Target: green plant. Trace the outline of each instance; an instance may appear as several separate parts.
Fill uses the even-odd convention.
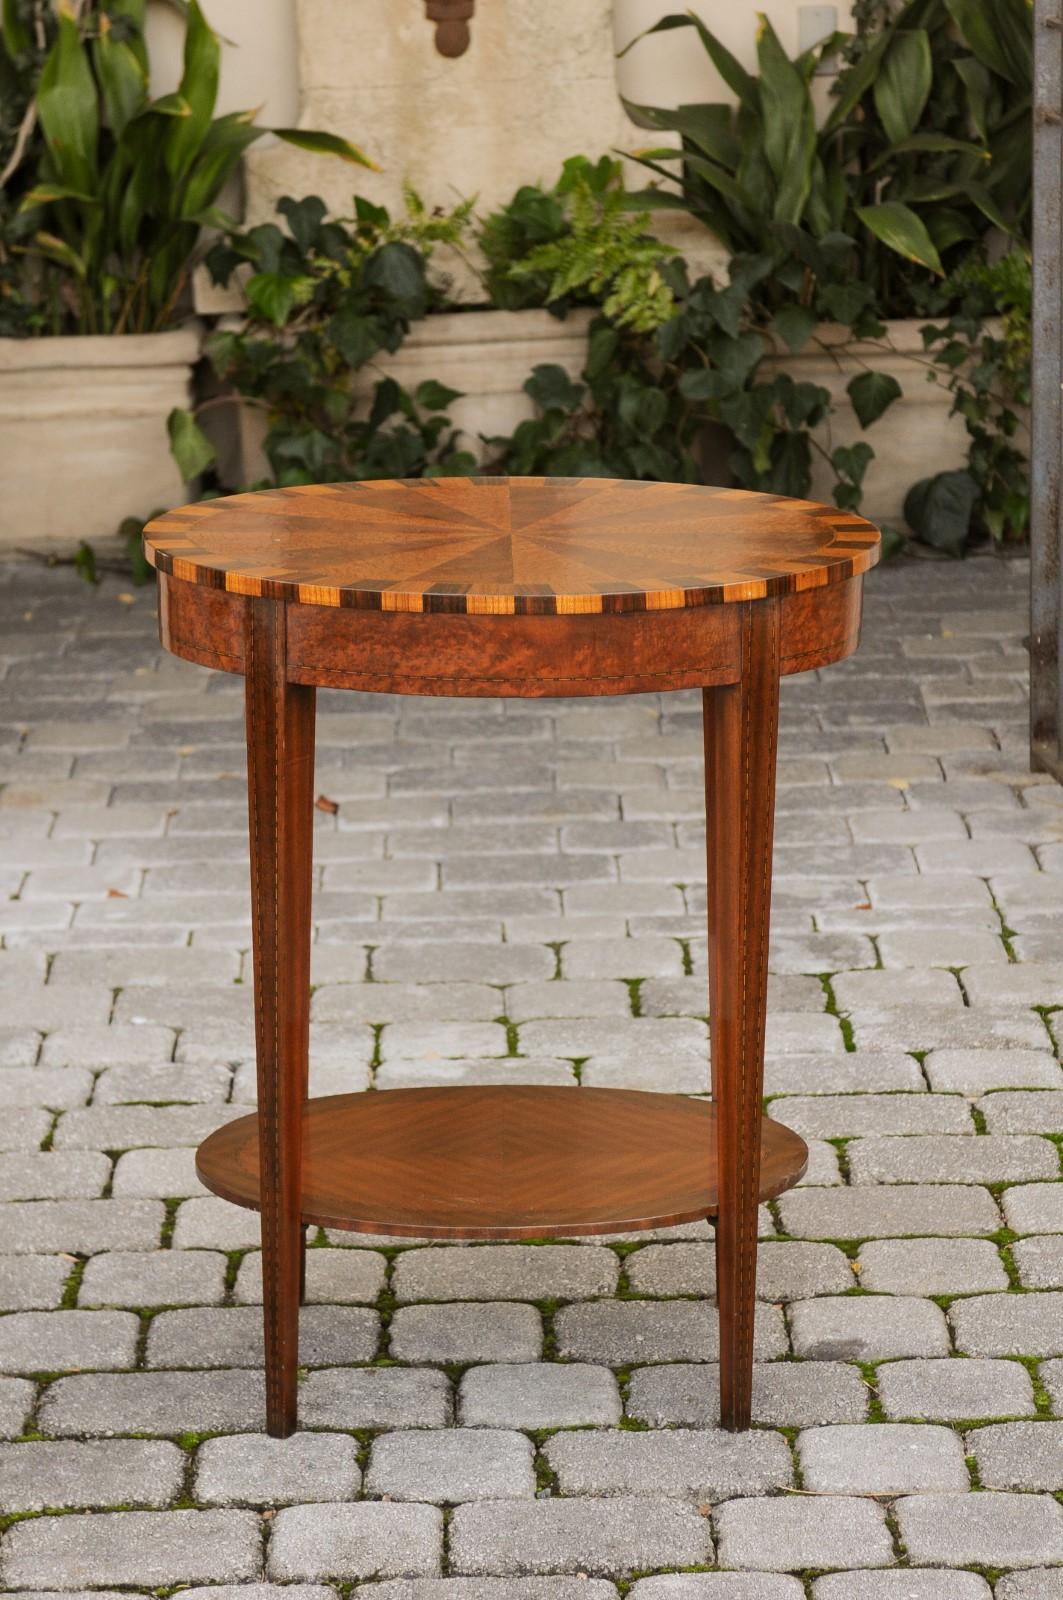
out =
[[[989,536],[996,544],[1025,538],[1029,520],[1028,460],[1015,441],[1030,403],[1031,313],[1031,263],[1025,252],[1014,251],[990,266],[972,261],[956,273],[953,283],[961,302],[944,325],[928,325],[922,330],[925,345],[953,395],[953,413],[963,416],[971,442],[966,470],[937,474],[912,486],[905,503],[905,518],[924,541],[952,555],[961,555],[971,541]],[[990,319],[999,317],[999,329]]]
[[[994,227],[1023,237],[1029,210],[1029,112],[1032,71],[1032,24],[1027,0],[911,0],[896,12],[882,0],[865,0],[855,36],[835,35],[791,62],[767,19],[762,17],[757,38],[758,76],[751,75],[694,14],[667,15],[647,32],[694,27],[711,62],[738,103],[686,105],[675,110],[633,105],[628,110],[645,125],[679,132],[684,148],[648,150],[637,156],[652,172],[679,188],[655,189],[638,198],[648,204],[679,206],[703,220],[732,252],[769,252],[777,268],[762,291],[766,310],[790,303],[856,327],[867,315],[907,315],[924,309],[927,286],[954,268]],[[818,128],[811,84],[817,65],[840,56],[832,106]]]
[[[572,304],[598,304],[617,325],[648,333],[669,319],[675,308],[674,295],[663,266],[677,251],[648,233],[649,211],[633,213],[623,185],[621,163],[604,155],[596,164],[581,155],[565,161],[560,181],[549,191],[527,186],[519,190],[510,205],[486,218],[477,240],[488,264],[485,282],[494,303],[508,309],[541,304],[562,313]]]
[[[143,26],[146,0],[102,0],[78,18],[66,3],[59,8],[54,39],[41,68],[34,102],[43,140],[34,183],[20,201],[17,249],[32,258],[39,277],[34,287],[49,332],[114,333],[157,331],[173,324],[204,227],[221,221],[214,202],[248,146],[265,131],[248,111],[214,118],[219,68],[219,45],[196,0],[187,0],[183,77],[178,91],[152,101]],[[330,153],[361,165],[371,164],[360,150],[334,135],[279,128],[278,137],[304,148]]]
[[[471,208],[465,203],[446,215],[429,216],[417,196],[410,194],[405,216],[394,221],[386,210],[357,197],[353,219],[330,220],[319,197],[278,202],[288,231],[270,223],[230,234],[210,251],[206,261],[217,281],[227,282],[237,266],[250,273],[245,283],[249,315],[242,330],[217,332],[206,347],[218,375],[244,402],[265,411],[268,419],[265,448],[276,484],[461,473],[473,469],[473,457],[459,450],[445,411],[458,394],[433,381],[420,384],[412,397],[390,378],[377,382],[370,400],[357,374],[379,354],[395,352],[413,320],[423,317],[435,298],[425,269],[433,244],[460,240]],[[170,419],[171,444],[184,476],[192,479],[213,462],[214,450],[190,413],[175,410]]]

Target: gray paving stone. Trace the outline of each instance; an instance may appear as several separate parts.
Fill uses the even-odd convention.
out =
[[[792,1462],[786,1441],[773,1433],[754,1430],[736,1435],[715,1430],[686,1430],[649,1432],[609,1431],[573,1431],[555,1435],[542,1449],[564,1495],[663,1495],[712,1502],[736,1496],[769,1493],[792,1484]]]
[[[990,1567],[1023,1567],[1063,1562],[1063,1507],[1047,1495],[985,1492],[962,1497],[934,1495],[905,1497],[897,1501],[894,1509],[901,1536],[911,1563],[940,1566],[982,1565]]]
[[[354,1249],[335,1249],[313,1247],[306,1252],[306,1303],[370,1304],[376,1300],[384,1286],[387,1259],[377,1252]],[[235,1301],[242,1304],[262,1304],[262,1268],[260,1251],[251,1251],[241,1261],[234,1292]]]
[[[859,1283],[871,1292],[906,1295],[931,1296],[1006,1289],[1009,1280],[996,1246],[986,1240],[921,1239],[870,1241],[861,1247],[859,1259]]]
[[[556,1315],[555,1326],[559,1351],[563,1358],[609,1365],[662,1361],[707,1361],[719,1359],[718,1319],[715,1307],[684,1300],[661,1303],[649,1301],[603,1301],[563,1307]],[[776,1307],[763,1304],[757,1308],[754,1336],[754,1353],[761,1359],[776,1359],[788,1350],[781,1311]]]
[[[115,1165],[111,1192],[115,1197],[123,1196],[177,1198],[206,1195],[207,1191],[195,1175],[195,1150],[190,1147],[171,1150],[149,1149],[129,1151],[121,1155]]]
[[[991,1133],[1063,1132],[1063,1089],[1052,1090],[1000,1091],[987,1094],[980,1100],[979,1107],[985,1116],[987,1127]]]
[[[549,1578],[479,1578],[401,1579],[363,1585],[357,1593],[369,1600],[616,1600],[617,1590],[610,1582],[583,1577],[567,1578],[554,1576]]]
[[[1001,1577],[996,1588],[996,1600],[1063,1600],[1063,1571],[1057,1568],[1051,1571],[1044,1567],[1024,1572],[1014,1572]]]
[[[37,1152],[9,1156],[0,1166],[0,1200],[29,1200],[62,1198],[98,1198],[111,1175],[111,1163],[106,1155],[88,1152],[64,1154],[49,1152]]]
[[[620,1421],[622,1409],[616,1378],[608,1368],[578,1363],[546,1363],[476,1366],[463,1373],[459,1388],[459,1419],[466,1427],[512,1427],[531,1429],[614,1425]]]
[[[222,1103],[229,1097],[233,1073],[226,1063],[202,1062],[196,1064],[168,1063],[108,1068],[97,1078],[93,1095],[93,1106],[131,1104],[146,1102]]]
[[[6,1111],[3,1126],[0,1130],[0,1150],[6,1151],[19,1150],[37,1150],[51,1128],[53,1117],[47,1110],[36,1108],[14,1108]]]
[[[1036,1421],[995,1424],[972,1430],[966,1435],[967,1449],[977,1462],[980,1482],[985,1489],[1058,1491],[1063,1485],[1063,1422]]]
[[[4,1538],[3,1578],[6,1584],[71,1588],[80,1585],[129,1584],[154,1585],[254,1578],[261,1572],[261,1543],[258,1517],[248,1511],[207,1511],[181,1510],[164,1512],[118,1512],[36,1518],[17,1523]]]
[[[393,1500],[456,1504],[469,1501],[532,1498],[536,1493],[532,1443],[521,1433],[497,1428],[472,1432],[456,1429],[428,1431],[394,1432],[381,1435],[373,1443],[365,1484],[367,1494]]]
[[[638,1580],[630,1591],[632,1600],[803,1600],[804,1590],[798,1579],[782,1575],[726,1573],[668,1574]]]
[[[300,1420],[305,1427],[356,1429],[405,1428],[436,1428],[449,1426],[452,1415],[451,1384],[444,1373],[428,1369],[386,1367],[357,1369],[345,1368],[322,1369],[310,1372],[299,1390]]]
[[[58,1308],[62,1300],[65,1283],[72,1269],[72,1259],[57,1256],[0,1257],[0,1309],[7,1311],[52,1310]]]
[[[952,1571],[946,1574],[907,1569],[890,1571],[828,1574],[813,1581],[812,1600],[991,1600],[991,1592],[985,1579],[973,1573]]]
[[[814,1299],[794,1303],[790,1308],[790,1322],[795,1354],[804,1359],[872,1361],[900,1357],[947,1355],[950,1349],[948,1329],[943,1312],[932,1302],[908,1296],[885,1297],[866,1295]]]
[[[838,1007],[844,1012],[889,1013],[895,1008],[913,1005],[926,1005],[959,1008],[963,1006],[963,994],[955,977],[950,971],[934,967],[889,969],[839,973],[832,979],[832,986]]]
[[[1063,1004],[1063,963],[1024,961],[1005,965],[973,965],[965,969],[963,976],[964,988],[972,1005],[1007,1006],[1011,1005],[1056,1006]],[[983,841],[983,848],[995,848],[997,841]],[[1002,862],[993,870],[1006,871],[1006,867]]]
[[[1013,1259],[1018,1269],[1020,1280],[1025,1288],[1063,1288],[1063,1235],[1030,1237],[1016,1241],[1011,1248]]]
[[[1041,1362],[1039,1370],[1041,1378],[1049,1394],[1052,1416],[1063,1417],[1063,1360],[1049,1360]]]
[[[969,1050],[935,1049],[925,1058],[924,1067],[932,1089],[941,1092],[977,1094],[996,1089],[1049,1089],[1063,1087],[1063,1070],[1050,1052],[1034,1050]]]
[[[274,1522],[268,1554],[268,1575],[278,1581],[406,1576],[433,1576],[439,1573],[443,1530],[441,1511],[431,1506],[361,1503],[323,1506],[293,1506],[279,1511]]]
[[[106,1438],[121,1434],[177,1436],[187,1432],[243,1431],[264,1427],[264,1394],[261,1372],[236,1370],[224,1372],[136,1372],[65,1377],[48,1386],[41,1401],[38,1422],[41,1432],[52,1438],[71,1435]]]
[[[208,1196],[185,1199],[178,1209],[172,1240],[173,1247],[180,1250],[206,1248],[227,1251],[259,1247],[261,1227],[259,1214],[209,1194]]]
[[[176,1445],[161,1441],[115,1440],[86,1442],[27,1442],[0,1447],[0,1506],[5,1514],[63,1508],[100,1508],[123,1505],[162,1507],[179,1491],[184,1477],[185,1457]]]
[[[374,975],[380,982],[427,983],[472,982],[496,984],[551,980],[556,966],[555,953],[542,945],[486,945],[478,943],[462,943],[456,938],[453,943],[421,943],[415,946],[384,946],[374,957]],[[573,973],[573,977],[598,975]]]
[[[49,1067],[23,1069],[15,1068],[5,1069],[3,1075],[6,1103],[14,1107],[43,1107],[50,1111],[60,1111],[84,1106],[92,1091],[92,1077],[87,1070]]]
[[[507,991],[505,1007],[506,1014],[517,1023],[540,1019],[568,1017],[579,1018],[606,1017],[626,1018],[631,1016],[631,996],[627,985],[617,981],[567,980],[515,985]],[[649,1008],[644,999],[642,1009],[644,1015],[659,1015]],[[497,995],[493,1014],[497,1014]],[[708,1011],[706,1001],[702,1011]]]
[[[987,1008],[970,1008],[957,1012],[943,1008],[911,1006],[891,1013],[852,1013],[854,1040],[858,1049],[881,1049],[930,1050],[943,1047],[972,1049],[995,1048],[1044,1049],[1047,1033],[1036,1013],[1018,1008],[1003,1012],[991,1011]]]
[[[1031,1379],[1025,1368],[1015,1361],[984,1359],[913,1359],[888,1362],[879,1367],[876,1380],[885,1415],[894,1419],[921,1419],[941,1421],[1032,1415],[1036,1409]]]
[[[974,1126],[967,1103],[959,1097],[922,1094],[848,1094],[840,1096],[821,1095],[814,1097],[791,1096],[773,1108],[773,1116],[804,1136],[826,1138],[891,1134],[955,1133],[974,1133]]]
[[[522,1057],[505,1059],[487,1058],[476,1060],[444,1060],[433,1062],[417,1062],[403,1061],[381,1064],[374,1072],[374,1084],[377,1089],[514,1083],[519,1084],[543,1084],[577,1087],[573,1064],[569,1061]]]
[[[538,1360],[542,1346],[542,1327],[539,1312],[532,1306],[507,1303],[480,1304],[461,1302],[444,1305],[407,1306],[396,1311],[389,1328],[389,1350],[396,1359],[413,1362],[524,1362]]]
[[[838,1362],[776,1362],[755,1365],[753,1377],[753,1422],[789,1427],[802,1427],[863,1420],[868,1409],[868,1389],[856,1367]],[[630,1377],[627,1408],[629,1416],[652,1427],[713,1427],[719,1422],[719,1368],[714,1365],[671,1364],[637,1368]]]
[[[1046,1233],[1063,1233],[1063,1186],[1058,1183],[1035,1183],[1010,1188],[1005,1191],[1001,1202],[1007,1226],[1019,1234]]]
[[[720,1565],[742,1569],[796,1571],[808,1568],[851,1568],[888,1566],[894,1564],[893,1546],[882,1508],[872,1502],[839,1495],[804,1499],[797,1497],[732,1500],[716,1508],[714,1516]]]
[[[137,1105],[90,1107],[67,1112],[61,1120],[55,1139],[56,1150],[81,1149],[123,1150],[133,1147],[190,1145],[196,1146],[217,1127],[243,1113],[240,1107],[213,1104],[203,1105],[143,1106]]]
[[[194,1490],[196,1501],[209,1506],[248,1505],[252,1506],[347,1500],[358,1496],[361,1486],[357,1441],[348,1436],[299,1432],[285,1440],[254,1434],[242,1434],[205,1440],[196,1452]]]
[[[796,1442],[803,1488],[816,1493],[884,1495],[939,1491],[965,1491],[970,1487],[962,1442],[953,1430],[944,1426],[887,1423],[815,1428],[803,1431]]]
[[[147,1064],[171,1059],[175,1036],[173,1028],[153,1026],[86,1025],[57,1028],[47,1036],[42,1047],[41,1060],[44,1065],[62,1067],[90,1067]],[[85,1148],[120,1148],[120,1145],[96,1145],[90,1142]]]
[[[330,1587],[311,1585],[288,1585],[282,1586],[265,1583],[234,1585],[212,1585],[206,1588],[194,1587],[179,1591],[190,1600],[335,1600],[336,1591]],[[35,1596],[33,1600],[44,1600],[44,1597]]]
[[[455,1509],[450,1528],[451,1567],[465,1574],[574,1573],[619,1577],[651,1567],[700,1565],[712,1560],[710,1524],[692,1505],[648,1497],[635,1498],[554,1500],[468,1504]]]
[[[219,1252],[156,1251],[152,1252],[113,1252],[92,1257],[85,1266],[77,1300],[81,1307],[108,1306],[139,1307],[219,1304],[224,1296],[227,1261]]]
[[[162,1311],[152,1319],[145,1358],[149,1367],[260,1367],[264,1359],[262,1315],[255,1306],[244,1306]],[[299,1355],[302,1366],[333,1366],[341,1362],[368,1361],[376,1354],[379,1335],[379,1313],[361,1307],[303,1306],[299,1320]]]
[[[930,1236],[969,1236],[993,1233],[1000,1227],[1000,1215],[991,1195],[984,1189],[963,1185],[913,1185],[815,1190],[795,1190],[781,1197],[778,1203],[784,1230],[798,1237],[819,1239]]]
[[[31,1311],[11,1314],[0,1319],[0,1371],[18,1373],[59,1370],[66,1368],[105,1370],[130,1367],[134,1364],[139,1326],[137,1318],[130,1313],[114,1311]]]
[[[838,1054],[767,1056],[765,1066],[765,1093],[769,1095],[817,1095],[891,1093],[897,1091],[925,1092],[926,1085],[916,1059],[900,1051],[866,1050]],[[773,1110],[773,1116],[781,1116],[783,1107],[781,1101]]]
[[[757,1263],[757,1293],[760,1298],[774,1302],[845,1291],[856,1283],[845,1255],[834,1245],[788,1242],[760,1244]],[[715,1291],[715,1247],[709,1244],[679,1243],[647,1246],[627,1256],[625,1264],[630,1285],[636,1293],[654,1296],[685,1295],[712,1296]]]
[[[1032,1136],[986,1134],[971,1138],[957,1138],[939,1135],[860,1138],[847,1147],[852,1181],[858,1185],[888,1183],[919,1183],[936,1177],[945,1182],[985,1184],[1054,1177],[1059,1171],[1059,1152],[1049,1140]]]
[[[954,1332],[957,1349],[969,1355],[991,1357],[1010,1355],[1063,1356],[1063,1295],[1039,1292],[1018,1295],[979,1296],[957,1301],[950,1307],[949,1316]]]
[[[599,1245],[500,1245],[473,1249],[466,1247],[417,1249],[402,1253],[396,1264],[392,1285],[398,1301],[437,1300],[504,1300],[585,1299],[614,1293],[619,1271],[618,1257],[611,1250]]]
[[[0,1381],[0,1439],[17,1438],[23,1431],[26,1420],[35,1399],[35,1385],[29,1380],[13,1377],[2,1377]]]

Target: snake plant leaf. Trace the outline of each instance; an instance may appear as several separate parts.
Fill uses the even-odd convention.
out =
[[[894,34],[874,83],[873,94],[875,106],[891,144],[895,146],[911,137],[924,111],[932,87],[933,67],[929,37],[924,29]]]
[[[678,132],[694,144],[709,158],[733,168],[740,157],[741,148],[734,132],[734,112],[730,104],[716,103],[682,105],[675,109],[650,107],[624,99],[623,104],[631,120],[643,126]],[[677,150],[669,153],[679,156],[682,152]]]
[[[653,34],[686,27],[696,28],[703,46],[718,74],[741,103],[755,110],[758,104],[755,80],[692,10],[684,14],[674,13],[662,17],[658,22],[635,37],[618,55],[623,56],[640,40]]]
[[[2,0],[0,11],[0,38],[9,57],[14,59],[30,49],[32,40],[29,30],[21,14],[16,0]]]
[[[967,105],[973,124],[983,144],[988,144],[989,103],[992,81],[988,68],[973,55],[952,60],[952,66],[965,85]]]
[[[211,126],[217,95],[220,65],[220,48],[218,40],[205,18],[197,0],[189,0],[189,11],[185,37],[183,73],[178,93],[188,106],[188,114],[174,121],[167,131],[163,152],[166,171],[175,184],[181,183],[187,175]]]
[[[815,115],[808,84],[786,54],[768,18],[760,13],[757,46],[760,75],[760,93],[764,153],[775,179],[776,193],[773,214],[777,222],[797,223],[802,215],[812,187],[812,169],[816,151]]]
[[[972,157],[987,163],[990,159],[990,152],[981,145],[939,134],[927,133],[910,136],[889,147],[868,165],[867,171],[873,171],[891,163],[897,155],[909,153],[954,153]]]
[[[100,31],[93,43],[93,59],[105,111],[115,137],[120,138],[128,124],[146,105],[148,98],[148,73],[140,55],[131,42],[112,38],[113,28],[107,12],[101,12],[99,22]]]
[[[83,256],[64,240],[49,232],[39,231],[34,236],[34,242],[40,253],[73,271],[78,278],[85,279],[87,272],[87,264]]]
[[[171,452],[183,479],[188,482],[199,476],[216,458],[216,450],[199,426],[191,412],[181,408],[175,408],[168,414],[167,425]]]
[[[20,212],[29,210],[55,202],[69,200],[92,206],[98,205],[99,201],[95,196],[62,185],[50,183],[39,183],[24,195],[19,207]]]
[[[1032,88],[1032,14],[1025,0],[945,0],[948,12],[976,57],[992,71],[1025,92]]]
[[[279,128],[270,130],[283,141],[308,152],[332,155],[350,163],[375,171],[380,171],[378,164],[347,139],[329,132]]]
[[[890,43],[890,33],[882,32],[863,56],[846,75],[841,89],[823,125],[822,137],[828,137],[847,121],[861,99],[874,85],[882,59]]]
[[[869,230],[886,245],[907,259],[924,266],[940,276],[944,273],[938,252],[923,221],[909,206],[897,201],[888,201],[876,205],[856,208],[856,214]]]
[[[83,192],[91,192],[95,185],[99,124],[96,87],[77,24],[68,12],[62,10],[58,15],[56,39],[42,69],[37,96],[38,111],[45,139],[57,179],[61,184]]]
[[[152,101],[145,106],[142,114],[181,118],[188,118],[192,116],[192,107],[182,94],[175,91]]]

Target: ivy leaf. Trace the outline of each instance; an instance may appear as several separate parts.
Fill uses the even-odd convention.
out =
[[[97,569],[96,556],[94,547],[84,540],[80,540],[73,558],[73,565],[75,570],[80,578],[91,585],[95,585],[100,581]]]
[[[414,398],[418,407],[429,412],[445,412],[454,401],[463,397],[463,392],[452,389],[438,381],[429,379],[420,383],[414,393]]]
[[[277,211],[286,217],[292,237],[304,253],[309,252],[316,244],[321,225],[326,215],[326,207],[320,197],[312,195],[298,201],[286,196],[277,202]]]
[[[706,367],[683,373],[679,380],[679,392],[687,399],[696,401],[724,399],[734,393],[739,386],[736,380],[731,374],[721,370]]]
[[[969,536],[973,511],[979,497],[979,485],[968,470],[953,470],[918,481],[908,492],[903,507],[906,521],[924,542],[955,557],[962,556]]]
[[[901,397],[903,392],[899,383],[891,375],[877,371],[865,371],[852,379],[847,386],[847,392],[862,428],[868,428],[897,399]]]
[[[413,315],[420,315],[427,299],[423,257],[410,245],[402,241],[395,241],[382,246],[369,257],[364,267],[363,280],[367,286],[382,289],[406,306]]]
[[[523,385],[525,391],[539,408],[544,411],[556,409],[570,414],[579,408],[584,394],[584,386],[573,381],[561,366],[554,364],[538,364]]]
[[[359,369],[380,349],[379,325],[374,318],[367,317],[358,312],[353,305],[343,305],[330,320],[325,331],[326,342],[332,344],[351,369]]]
[[[285,274],[275,272],[264,272],[253,275],[247,282],[245,290],[249,305],[254,314],[280,327],[286,322],[295,304],[296,299],[293,280]]]
[[[831,457],[831,464],[840,476],[849,480],[851,485],[858,489],[862,484],[867,467],[874,456],[873,448],[864,441],[859,441],[851,446],[840,446],[835,449]],[[842,505],[842,501],[836,498],[836,503]],[[853,509],[854,505],[850,503],[848,508]]]
[[[195,478],[216,460],[216,450],[199,426],[191,412],[181,408],[175,408],[170,412],[167,423],[171,452],[183,479],[187,482]]]
[[[816,324],[816,316],[807,308],[793,303],[782,308],[775,315],[772,325],[772,331],[782,339],[791,351],[796,352],[806,343]]]

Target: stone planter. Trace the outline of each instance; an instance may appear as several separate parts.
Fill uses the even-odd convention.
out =
[[[519,422],[534,415],[534,407],[522,386],[537,364],[557,364],[577,380],[585,363],[590,310],[576,310],[562,322],[542,309],[515,312],[478,310],[433,314],[413,325],[400,350],[360,370],[355,392],[368,403],[374,384],[389,375],[412,393],[421,382],[433,378],[462,395],[448,410],[452,421],[462,432],[461,444],[482,460],[490,453],[481,436],[510,435]],[[223,426],[216,420],[228,407],[204,415],[203,421],[219,451],[219,463],[224,483],[243,487],[268,475],[269,469],[262,446],[268,425],[260,408],[233,406],[234,417]]]
[[[820,324],[814,337],[796,354],[781,349],[766,365],[787,373],[797,382],[811,382],[830,390],[835,412],[815,435],[826,451],[865,438],[876,454],[866,473],[861,513],[875,522],[904,527],[903,504],[908,490],[918,479],[966,465],[968,438],[963,419],[949,414],[953,400],[944,382],[927,382],[929,365],[919,330],[927,319],[906,319],[886,322],[887,335],[880,341],[852,341],[849,329],[837,324]],[[894,376],[904,393],[866,432],[861,426],[845,391],[850,379],[869,368]],[[826,460],[814,454],[811,497],[831,503],[834,476]]]
[[[169,450],[165,419],[172,408],[189,404],[192,366],[199,356],[200,336],[197,328],[148,335],[66,337],[0,341],[0,548],[97,539],[114,534],[123,518],[178,504],[188,496]]]

